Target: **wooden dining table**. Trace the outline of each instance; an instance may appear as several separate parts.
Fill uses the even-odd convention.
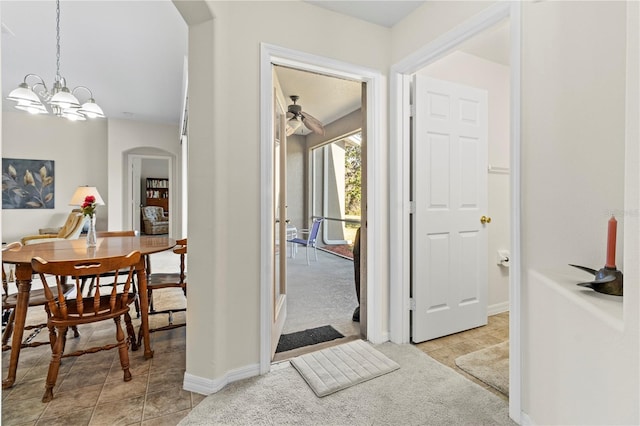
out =
[[[8,376],[3,380],[2,389],[10,388],[15,382],[17,369],[27,313],[33,273],[31,266],[32,257],[40,257],[49,261],[79,261],[97,258],[125,255],[133,251],[139,251],[142,255],[136,267],[140,298],[141,312],[141,330],[144,342],[144,357],[148,359],[154,357],[150,346],[148,312],[146,264],[147,255],[167,250],[173,248],[176,243],[174,239],[160,236],[113,236],[98,239],[96,247],[88,248],[85,239],[66,240],[26,245],[16,249],[4,251],[2,255],[2,263],[15,264],[16,283],[18,288],[17,302]]]

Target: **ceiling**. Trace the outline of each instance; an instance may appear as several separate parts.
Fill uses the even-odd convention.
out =
[[[311,4],[349,16],[383,26],[387,27],[391,27],[400,21],[427,1],[404,1],[400,0],[390,1],[382,1],[378,0],[372,1],[366,1],[362,0],[354,1],[303,0]]]
[[[169,0],[119,1],[81,1],[61,0],[61,75],[67,79],[70,88],[80,85],[89,87],[93,92],[94,98],[109,118],[117,118],[176,124],[180,121],[183,98],[183,84],[188,31],[187,26],[173,4]],[[3,108],[10,109],[14,104],[4,98],[23,80],[27,73],[39,74],[50,88],[55,76],[55,2],[51,0],[41,1],[15,1],[1,0],[0,15],[2,19],[2,84]],[[326,124],[360,107],[360,83],[278,67],[277,71],[285,96],[298,95],[303,110]],[[304,0],[312,4],[390,28],[426,1],[326,1]],[[496,32],[488,41],[471,43],[463,50],[498,61],[507,43],[496,41],[505,35]],[[79,97],[82,103],[86,98],[81,90]]]
[[[276,66],[275,70],[288,106],[292,103],[290,96],[296,95],[301,96],[296,103],[302,106],[302,110],[321,121],[325,125],[359,108],[361,103],[361,83],[278,66]],[[311,132],[302,126],[294,133],[307,135]]]
[[[184,66],[187,49],[188,27],[171,1],[71,1],[61,0],[60,5],[61,56],[60,71],[70,88],[82,85],[90,88],[98,105],[102,107],[107,117],[179,124],[181,113]],[[2,19],[2,92],[4,108],[12,108],[14,103],[6,100],[6,96],[23,81],[26,74],[33,73],[42,77],[50,90],[56,72],[56,7],[54,1],[2,1],[0,3],[0,15]],[[87,99],[85,91],[79,91],[78,96],[81,103]]]

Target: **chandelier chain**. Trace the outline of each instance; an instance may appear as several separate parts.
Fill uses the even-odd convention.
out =
[[[9,93],[8,99],[17,103],[14,108],[33,114],[46,114],[51,113],[57,116],[66,118],[72,121],[100,118],[105,118],[103,110],[97,105],[89,88],[85,86],[77,86],[70,90],[67,86],[67,81],[60,73],[61,42],[60,19],[60,0],[56,0],[56,72],[53,86],[49,90],[43,78],[36,74],[31,73],[26,75],[23,82],[15,89]],[[84,89],[90,94],[87,102],[81,103],[74,93],[79,89]],[[31,88],[27,82],[29,78],[37,79]]]
[[[60,70],[60,4],[59,0],[57,0],[56,3],[56,81],[61,81]]]

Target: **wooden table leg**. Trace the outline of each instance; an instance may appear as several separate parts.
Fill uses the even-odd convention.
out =
[[[32,270],[30,264],[18,264],[16,267],[16,282],[18,287],[17,302],[15,310],[15,320],[12,338],[10,361],[8,374],[7,378],[3,380],[2,386],[3,390],[12,387],[15,382],[17,367],[19,359],[29,301],[31,284]]]
[[[144,346],[144,357],[148,359],[152,358],[154,353],[151,349],[150,345],[149,326],[149,320],[148,313],[149,311],[147,291],[147,281],[145,260],[146,256],[142,256],[136,268],[139,289],[141,318],[141,328],[140,332],[143,334]]]

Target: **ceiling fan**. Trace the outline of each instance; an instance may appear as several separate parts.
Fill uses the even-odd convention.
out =
[[[294,104],[288,106],[287,119],[288,117],[286,132],[287,136],[289,136],[295,132],[302,124],[311,131],[319,135],[324,136],[325,132],[324,128],[321,122],[307,113],[303,111],[301,106],[296,103],[299,98],[296,94],[290,97]]]

